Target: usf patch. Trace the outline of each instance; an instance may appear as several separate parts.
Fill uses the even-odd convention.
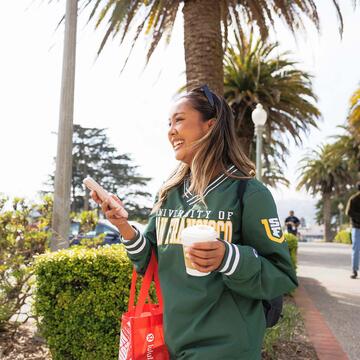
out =
[[[269,239],[273,241],[278,243],[282,243],[284,240],[284,235],[283,235],[280,222],[278,218],[271,218],[269,219],[262,219],[261,222],[263,225],[265,229],[267,235]]]

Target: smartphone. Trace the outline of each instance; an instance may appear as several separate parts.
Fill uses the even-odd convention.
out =
[[[92,190],[96,192],[101,201],[109,200],[109,204],[111,208],[116,208],[120,207],[122,211],[121,210],[123,218],[124,217],[128,217],[128,214],[124,208],[112,198],[110,193],[107,191],[99,184],[92,178],[88,176],[83,180],[83,184],[90,190]]]

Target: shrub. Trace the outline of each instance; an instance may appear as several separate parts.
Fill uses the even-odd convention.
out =
[[[89,211],[84,211],[80,213],[76,214],[77,213],[73,213],[73,219],[79,221],[80,223],[80,233],[87,233],[94,229],[99,219],[96,210],[93,210]]]
[[[334,240],[336,241],[334,242],[346,244],[351,244],[351,232],[350,232],[346,230],[340,230],[336,235]]]
[[[46,340],[54,360],[75,360],[117,359],[118,352],[120,325],[119,319],[127,307],[132,270],[132,266],[122,245],[114,245],[95,249],[91,249],[81,246],[42,255],[37,258],[35,265],[36,282],[37,286],[34,306],[36,314],[40,317],[39,327],[41,334]]]
[[[49,194],[44,196],[40,204],[29,203],[24,199],[15,197],[10,204],[8,197],[0,195],[0,330],[6,325],[17,326],[21,323],[26,322],[29,317],[34,317],[28,310],[26,314],[21,314],[21,309],[31,296],[33,280],[33,270],[32,265],[34,260],[34,256],[44,253],[47,248],[51,235],[51,223],[53,203],[52,195]],[[94,225],[97,220],[95,212],[89,212],[78,214],[71,214],[78,217],[83,231]],[[96,246],[101,239],[96,238],[87,241],[88,245]]]
[[[51,198],[44,198],[44,203],[38,206],[27,204],[24,199],[18,198],[14,198],[9,210],[5,210],[5,206],[8,202],[8,197],[1,197],[0,200],[0,331],[6,324],[14,326],[20,322],[26,322],[30,315],[19,317],[21,309],[31,294],[32,264],[34,255],[39,254],[44,252],[47,246],[48,240],[48,233],[44,230],[48,225],[49,213],[49,209],[51,202]],[[15,316],[17,321],[9,321]]]
[[[289,249],[292,262],[295,269],[296,271],[297,265],[297,256],[298,242],[298,238],[294,235],[289,233],[285,233],[285,240],[287,241]]]
[[[263,343],[263,349],[266,353],[271,359],[276,359],[275,352],[275,348],[276,344],[289,341],[292,339],[296,325],[301,319],[300,313],[296,306],[289,304],[285,304],[283,308],[282,316],[278,323],[274,327],[267,329],[265,335]]]

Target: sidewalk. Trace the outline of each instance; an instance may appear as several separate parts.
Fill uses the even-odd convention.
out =
[[[349,360],[349,359],[327,324],[324,318],[316,307],[305,289],[303,284],[308,280],[300,277],[300,285],[295,294],[295,301],[300,310],[304,320],[306,331],[310,341],[313,345],[318,356],[319,360]]]
[[[358,330],[360,322],[360,279],[354,280],[350,279],[351,269],[350,263],[351,255],[351,247],[347,245],[328,243],[299,243],[298,274],[300,282],[300,286],[295,295],[295,299],[303,315],[309,338],[314,345],[320,360],[343,359],[360,360],[360,343],[358,335]]]

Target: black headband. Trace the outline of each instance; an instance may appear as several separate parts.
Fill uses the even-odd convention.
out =
[[[206,84],[202,86],[201,85],[200,90],[203,91],[208,101],[213,108],[214,106],[215,105],[213,96],[208,86]]]

